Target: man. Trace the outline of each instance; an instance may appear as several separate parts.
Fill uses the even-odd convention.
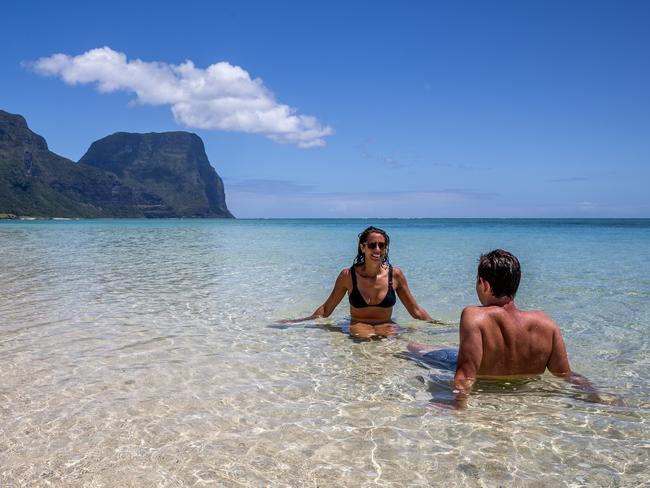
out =
[[[460,350],[429,346],[413,343],[409,344],[409,350],[425,362],[455,371],[453,386],[456,393],[455,406],[463,407],[474,383],[477,378],[498,378],[529,377],[542,374],[547,369],[553,374],[580,386],[583,391],[596,394],[586,378],[571,371],[564,342],[558,325],[542,311],[524,311],[517,308],[514,301],[521,277],[520,263],[514,254],[498,249],[480,256],[476,284],[476,291],[482,306],[467,306],[462,313],[460,323]]]

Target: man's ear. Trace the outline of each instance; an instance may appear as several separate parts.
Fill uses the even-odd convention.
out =
[[[491,286],[489,282],[480,277],[478,277],[479,283],[479,285],[484,293],[487,295],[491,294]]]

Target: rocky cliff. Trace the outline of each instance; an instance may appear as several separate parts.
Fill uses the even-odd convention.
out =
[[[127,133],[116,133],[93,143],[86,154],[81,159],[79,163],[101,169],[117,176],[123,184],[134,190],[140,195],[151,195],[161,199],[162,205],[149,207],[146,211],[148,216],[232,217],[226,206],[224,190],[222,181],[208,160],[202,141],[197,135],[185,132],[139,134]]]
[[[115,217],[232,217],[226,206],[222,181],[207,159],[201,139],[193,134],[182,132],[154,134],[134,134],[118,133],[95,142],[79,163],[75,163],[50,151],[44,138],[31,131],[23,117],[0,111],[0,213],[21,216],[82,218]]]

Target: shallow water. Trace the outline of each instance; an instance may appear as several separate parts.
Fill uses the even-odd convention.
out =
[[[0,486],[640,486],[650,484],[649,462],[650,378],[648,326],[650,314],[650,221],[398,220],[193,221],[151,221],[8,222],[0,224]],[[562,327],[573,368],[589,377],[608,399],[623,398],[623,404],[596,403],[572,387],[549,376],[525,384],[479,384],[466,411],[456,412],[431,406],[448,399],[451,373],[423,367],[403,357],[408,341],[456,346],[458,315],[464,305],[476,303],[473,285],[478,255],[498,246],[518,254],[524,270],[518,301],[521,307],[545,309]],[[344,301],[330,319],[282,326],[276,320],[309,314],[326,298],[338,272],[354,258],[357,233],[370,224],[384,227],[391,236],[391,261],[405,272],[415,297],[432,315],[453,325],[435,326],[412,320],[399,304],[394,317],[404,330],[398,339],[364,343],[355,342],[344,333],[348,309]]]

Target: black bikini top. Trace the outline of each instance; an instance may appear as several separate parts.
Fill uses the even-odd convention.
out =
[[[389,265],[388,284],[388,290],[384,298],[379,304],[373,305],[368,305],[359,291],[357,285],[355,265],[350,268],[353,286],[352,291],[349,295],[349,301],[350,305],[356,308],[362,308],[371,306],[385,308],[389,308],[394,306],[396,302],[396,295],[393,286],[393,269],[391,265]]]

